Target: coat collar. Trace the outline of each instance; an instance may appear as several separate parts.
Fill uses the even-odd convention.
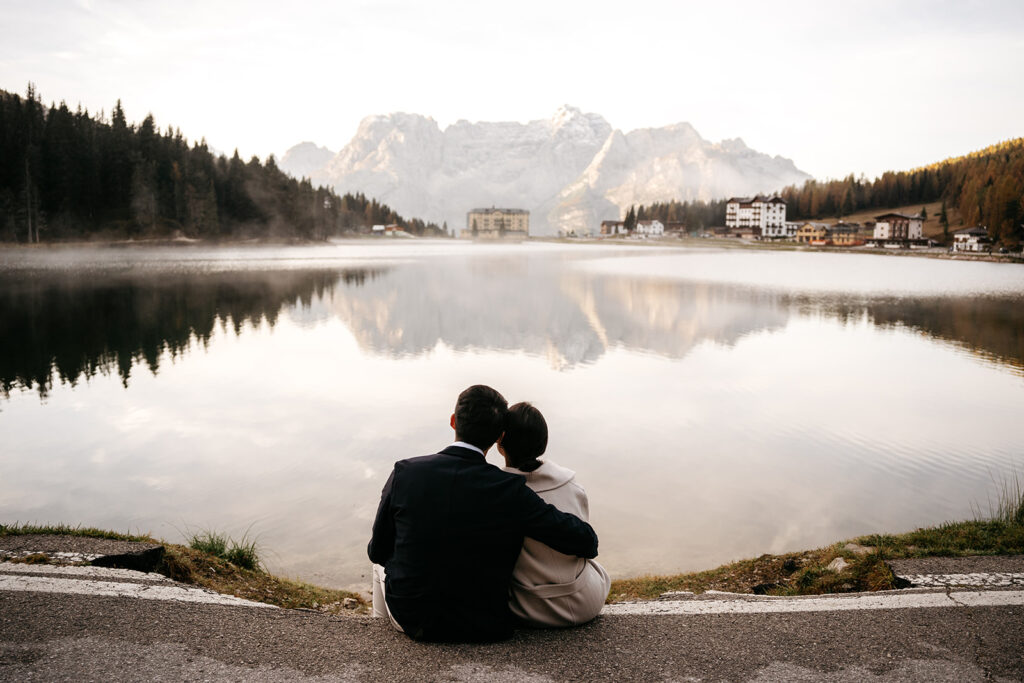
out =
[[[575,479],[575,472],[545,459],[538,468],[530,472],[524,472],[515,468],[509,467],[501,468],[505,471],[525,476],[529,487],[536,492],[548,491],[558,488]]]

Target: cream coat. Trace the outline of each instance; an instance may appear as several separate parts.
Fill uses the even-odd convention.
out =
[[[600,612],[610,590],[610,579],[604,569],[595,561],[562,554],[531,538],[526,538],[514,570],[510,602],[511,611],[517,616],[534,626],[559,627],[578,625],[592,620]],[[525,476],[527,485],[544,500],[562,511],[571,513],[588,522],[589,508],[586,492],[575,480],[574,471],[545,460],[539,468],[529,473],[506,467],[506,471]]]

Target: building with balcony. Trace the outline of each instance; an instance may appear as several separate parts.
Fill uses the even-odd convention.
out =
[[[787,237],[786,216],[786,202],[778,196],[766,197],[758,195],[752,198],[732,198],[728,200],[726,207],[726,227],[734,229],[741,228],[759,228],[761,237],[765,239],[782,239]]]
[[[874,246],[882,246],[891,248],[908,247],[913,245],[926,243],[923,237],[923,218],[919,215],[910,215],[894,212],[877,216],[872,237],[868,242]]]
[[[529,212],[521,209],[499,208],[492,207],[473,209],[467,213],[466,229],[462,231],[461,237],[468,239],[526,239],[529,235]]]

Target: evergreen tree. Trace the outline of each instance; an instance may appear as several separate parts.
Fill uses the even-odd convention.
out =
[[[637,214],[634,206],[631,205],[624,219],[624,228],[627,233],[632,233],[635,229],[637,221]]]
[[[941,206],[939,218],[940,223],[943,229],[943,243],[948,245],[949,239],[949,223],[946,202],[943,198]]]
[[[439,226],[416,219],[406,220],[389,207],[362,194],[338,196],[334,191],[290,178],[279,169],[273,156],[264,164],[255,157],[244,163],[236,152],[230,159],[211,154],[204,139],[190,147],[179,129],[169,127],[162,133],[150,114],[137,127],[128,123],[120,100],[114,105],[108,121],[103,115],[91,116],[80,107],[73,113],[64,103],[44,108],[31,82],[24,97],[0,91],[0,240],[76,239],[102,230],[121,235],[168,235],[178,231],[193,236],[213,238],[284,236],[318,240],[366,229],[374,223],[395,223],[415,234],[440,234]]]

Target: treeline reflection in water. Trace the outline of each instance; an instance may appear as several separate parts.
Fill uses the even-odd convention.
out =
[[[273,328],[282,314],[338,317],[346,324],[364,352],[393,356],[423,354],[442,343],[456,350],[485,349],[545,356],[558,369],[594,362],[613,347],[680,359],[698,344],[708,341],[729,345],[751,332],[783,328],[792,316],[810,313],[848,321],[868,321],[882,328],[910,328],[936,339],[948,341],[1021,374],[1024,365],[1024,308],[1019,300],[981,297],[854,299],[800,297],[717,284],[686,283],[586,274],[552,264],[498,260],[344,269],[132,273],[87,272],[5,273],[0,281],[0,388],[6,396],[15,388],[33,389],[45,397],[55,382],[74,384],[95,375],[117,373],[126,387],[134,370],[141,366],[156,374],[165,355],[173,359],[207,344],[217,327],[232,328],[237,335],[264,322]]]
[[[357,286],[378,274],[378,270],[281,271],[162,272],[146,275],[99,272],[31,273],[7,274],[0,282],[0,326],[0,388],[6,396],[13,388],[34,388],[44,398],[57,381],[74,386],[79,380],[116,372],[126,387],[134,368],[141,365],[157,375],[164,354],[174,359],[197,346],[205,346],[218,326],[230,327],[239,335],[247,325],[256,326],[265,321],[272,329],[282,312],[297,307],[305,307],[341,286]]]

